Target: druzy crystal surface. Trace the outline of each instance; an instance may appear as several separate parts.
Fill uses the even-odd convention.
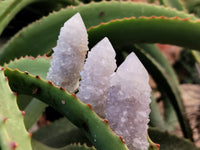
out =
[[[63,27],[61,29],[60,34],[58,38],[57,45],[53,50],[54,52],[52,56],[53,56],[53,58],[51,62],[51,66],[47,75],[47,80],[48,80],[52,81],[55,85],[64,87],[64,88],[70,92],[73,92],[78,88],[80,76],[80,72],[82,71],[85,59],[86,54],[88,50],[88,37],[87,33],[86,28],[81,17],[79,13],[75,15],[66,22],[65,22]]]
[[[115,132],[118,135],[124,138],[127,145],[130,150],[148,150],[147,132],[149,119],[150,107],[149,109],[150,99],[150,95],[151,89],[149,85],[149,77],[147,71],[134,53],[129,54],[126,59],[126,60],[122,63],[114,74],[110,78],[109,89],[108,89],[106,109],[106,118],[108,119],[110,126]]]
[[[110,76],[114,71],[116,68],[116,64],[115,55],[116,57],[115,51],[107,38],[105,38],[99,42],[88,54],[88,58],[86,60],[83,71],[81,73],[81,80],[79,89],[79,93],[77,95],[80,100],[87,104],[90,104],[93,108],[96,113],[102,117],[105,117],[105,106],[107,94],[107,92]]]

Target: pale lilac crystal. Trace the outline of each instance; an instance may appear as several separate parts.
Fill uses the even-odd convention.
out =
[[[151,89],[149,85],[149,77],[147,71],[134,53],[131,53],[126,59],[119,67],[116,73],[113,74],[110,79],[110,83],[108,91],[106,109],[106,116],[112,129],[114,130],[116,134],[124,138],[127,145],[130,150],[148,150],[147,132],[148,126],[150,109],[149,107],[150,101]]]
[[[107,94],[107,90],[109,82],[109,78],[116,68],[116,62],[115,57],[116,55],[114,50],[111,44],[107,38],[105,38],[97,44],[88,54],[88,58],[86,60],[83,71],[81,73],[81,80],[79,89],[79,93],[77,95],[79,99],[85,103],[89,104],[93,107],[94,111],[102,117],[104,116],[105,118],[105,102]]]
[[[86,54],[88,50],[88,37],[86,28],[81,17],[79,13],[75,15],[67,21],[66,21],[64,25],[61,29],[59,37],[58,38],[57,45],[54,49],[53,58],[51,62],[51,66],[47,75],[47,80],[51,81],[58,86],[62,86],[63,87],[70,92],[73,92],[78,88],[80,76],[80,72],[82,71],[85,59]]]

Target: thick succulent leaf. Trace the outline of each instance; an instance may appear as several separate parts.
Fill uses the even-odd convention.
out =
[[[76,5],[80,3],[76,0],[72,1],[73,0],[57,0],[56,2],[53,0],[1,0],[0,3],[0,36],[4,29],[8,24],[14,17],[17,13],[27,6],[31,4],[41,2],[39,3],[44,2],[46,3],[46,8],[44,9],[48,9],[48,7],[54,7],[56,9],[59,4],[59,7],[63,7],[67,5]],[[49,9],[50,10],[53,8]]]
[[[195,61],[200,65],[200,52],[193,50],[191,52],[194,57]]]
[[[188,9],[189,13],[193,13],[197,16],[199,17],[200,15],[200,10],[199,12],[200,8],[199,6],[200,2],[199,0],[183,0],[185,4],[187,9]]]
[[[161,114],[159,108],[158,110],[158,106],[156,101],[152,96],[151,99],[152,100],[150,105],[151,111],[150,116],[150,120],[149,125],[153,127],[157,127],[162,130],[166,130],[167,129],[163,118]]]
[[[183,132],[185,137],[188,138],[193,139],[192,136],[192,132],[190,127],[189,122],[187,118],[185,110],[180,93],[177,89],[176,86],[177,85],[173,82],[171,82],[171,80],[170,76],[168,76],[160,65],[148,54],[140,47],[138,46],[136,46],[136,50],[134,51],[139,58],[142,62],[150,74],[153,75],[154,80],[155,80],[159,87],[159,89],[164,90],[162,91],[166,92],[169,97],[169,99],[175,110],[181,126]],[[169,109],[171,107],[166,106],[166,108],[168,108]]]
[[[127,44],[131,42],[138,43],[154,43],[156,42],[166,44],[172,44],[196,49],[200,49],[200,44],[195,40],[199,38],[200,38],[200,32],[198,32],[200,28],[200,22],[194,22],[187,19],[172,18],[160,17],[146,17],[136,18],[132,17],[132,18],[119,20],[111,21],[108,23],[101,24],[97,26],[93,27],[88,30],[90,45],[92,45],[101,39],[106,36],[110,39],[111,43],[115,46],[121,44]],[[133,36],[133,35],[137,35],[138,36]]]
[[[164,5],[165,6],[175,8],[180,11],[181,11],[185,10],[184,6],[181,0],[160,0],[160,4]]]
[[[7,64],[3,65],[12,69],[18,68],[21,71],[27,71],[32,74],[34,75],[38,75],[44,79],[46,78],[46,75],[50,66],[50,58],[48,58],[45,56],[38,56],[37,58],[29,57],[28,56],[24,58],[22,56],[20,59],[16,59]],[[29,96],[29,97],[23,95],[19,95],[21,96],[18,96],[18,104],[20,108],[25,108],[23,109],[26,113],[25,120],[24,118],[26,128],[29,129],[37,120],[41,114],[44,110],[47,105],[44,103],[40,101],[39,101],[35,98]]]
[[[191,53],[194,59],[195,63],[196,62],[195,66],[196,64],[196,69],[199,76],[200,78],[200,52],[199,51],[191,50]]]
[[[87,140],[87,139],[80,129],[73,125],[70,121],[65,118],[60,119],[46,126],[41,128],[34,133],[33,134],[33,138],[36,140],[41,142],[42,143],[51,147],[63,147],[72,143],[79,143],[83,144],[86,143],[90,145],[92,144]]]
[[[181,18],[189,18],[192,20],[198,20],[194,16],[181,12],[167,8],[159,6],[152,5],[140,3],[128,2],[122,2],[110,1],[112,2],[107,2],[91,3],[86,5],[82,5],[75,7],[69,7],[58,12],[50,14],[48,17],[45,17],[38,21],[30,25],[22,30],[11,39],[3,48],[0,54],[0,64],[7,62],[11,59],[27,55],[37,56],[39,54],[43,54],[49,51],[53,47],[55,47],[58,35],[59,35],[60,27],[62,27],[65,21],[73,15],[79,11],[87,28],[100,24],[102,22],[107,22],[113,19],[122,19],[120,18],[135,16],[135,17],[146,16],[161,16],[163,15],[167,17],[172,17],[177,16]],[[93,41],[91,46],[92,48],[97,41]],[[143,32],[138,34],[143,36]],[[122,36],[123,34],[119,37],[124,38],[126,37]],[[98,33],[96,33],[97,36],[98,37]]]
[[[140,47],[147,53],[157,61],[163,68],[166,72],[172,79],[174,83],[175,83],[178,90],[179,91],[180,91],[179,86],[179,82],[176,74],[174,70],[171,65],[170,65],[168,60],[164,56],[161,51],[156,45],[152,44],[136,44]]]
[[[0,34],[1,34],[3,30],[10,21],[22,8],[35,1],[37,0],[5,0],[7,1],[1,0],[0,3]]]
[[[4,73],[2,69],[0,72],[0,141],[1,139],[0,144],[2,150],[12,150],[13,148],[17,146],[17,149],[22,150],[27,149],[25,150],[30,150],[32,149],[31,144],[31,139],[29,133],[26,131],[23,120],[24,117],[23,114],[18,108],[16,101],[16,95],[12,92],[4,75]]]
[[[163,132],[155,128],[150,128],[148,131],[150,138],[155,142],[160,144],[160,150],[199,150],[199,148],[195,147],[195,145],[191,142],[190,141],[183,138],[180,138],[175,135],[171,135],[171,134],[167,132]]]
[[[41,100],[54,108],[69,119],[72,123],[81,128],[84,133],[87,137],[98,150],[109,150],[114,149],[127,150],[127,147],[123,141],[122,137],[117,136],[110,128],[107,122],[96,115],[91,106],[83,103],[79,100],[77,98],[74,94],[70,94],[63,89],[65,88],[59,88],[55,86],[50,82],[47,82],[43,80],[38,76],[35,77],[26,73],[21,72],[17,70],[13,70],[6,68],[5,73],[9,80],[10,86],[12,90],[18,92],[18,94],[25,94],[33,96]],[[32,93],[36,90],[37,92]]]
[[[14,59],[14,60],[9,62],[8,64],[4,64],[4,67],[8,67],[12,69],[18,68],[17,69],[23,72],[26,71],[32,74],[33,75],[38,75],[44,79],[46,78],[47,73],[50,66],[50,60],[52,59],[45,56],[37,56],[36,58],[27,56],[26,57],[22,57],[19,59]]]
[[[49,147],[35,140],[32,140],[32,142],[33,150],[97,150],[93,147],[89,147],[84,144],[84,145],[77,144],[73,144],[60,148],[55,148]]]

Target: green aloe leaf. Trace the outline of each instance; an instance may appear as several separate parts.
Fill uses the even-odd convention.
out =
[[[191,52],[194,57],[195,61],[200,65],[200,52],[193,50]]]
[[[175,8],[180,11],[185,11],[186,10],[181,0],[159,0],[161,5],[163,5],[169,7]]]
[[[7,0],[3,0],[1,1],[0,2],[0,34],[1,34],[3,30],[13,17],[23,8],[29,4],[37,0]]]
[[[32,140],[32,142],[33,150],[97,150],[93,147],[88,147],[88,146],[84,144],[85,145],[77,144],[73,144],[60,148],[55,148],[49,147],[35,140]]]
[[[29,134],[26,130],[25,128],[23,118],[24,120],[24,112],[21,112],[18,108],[16,101],[16,95],[12,92],[4,75],[4,73],[2,69],[0,72],[0,146],[1,150],[13,150],[16,146],[18,150],[32,150],[31,143],[31,139]]]
[[[51,147],[63,147],[72,143],[79,143],[83,144],[86,143],[90,145],[92,144],[87,140],[87,139],[81,130],[74,125],[68,120],[65,118],[63,118],[58,120],[46,126],[41,128],[34,133],[33,134],[33,138],[36,140],[41,142],[42,143]]]
[[[38,56],[37,58],[29,57],[28,56],[24,58],[23,57],[19,59],[15,59],[15,60],[10,62],[10,63],[4,65],[4,67],[8,67],[12,69],[18,68],[20,71],[26,71],[34,75],[38,75],[44,79],[46,78],[46,75],[50,66],[50,58],[49,58],[45,56]],[[28,129],[32,127],[32,126],[37,120],[45,109],[46,106],[48,106],[44,103],[40,101],[35,98],[29,96],[29,97],[23,95],[19,95],[21,96],[18,96],[18,104],[20,108],[25,108],[23,109],[26,113],[25,120],[24,118],[26,128]]]
[[[110,2],[104,2],[92,3],[75,7],[69,7],[58,12],[55,12],[30,25],[22,30],[13,37],[2,49],[0,55],[0,64],[7,62],[11,59],[27,55],[37,56],[39,54],[43,54],[47,53],[50,49],[56,45],[57,38],[59,34],[60,28],[63,26],[64,22],[77,12],[80,12],[81,15],[87,28],[98,25],[102,22],[107,22],[113,19],[121,19],[125,17],[130,17],[134,16],[136,17],[145,16],[149,17],[150,16],[161,16],[172,17],[177,16],[181,18],[189,18],[192,20],[197,20],[197,18],[191,15],[181,12],[167,8],[162,7],[148,4],[137,3],[131,2],[120,2],[112,1]],[[92,47],[96,41],[91,43],[89,47]],[[145,36],[142,31],[139,35]],[[119,37],[126,38],[122,36],[123,34]]]
[[[198,148],[191,142],[190,141],[183,138],[180,138],[175,135],[173,135],[167,132],[163,132],[155,128],[149,128],[148,132],[151,139],[155,142],[160,144],[160,150],[200,150],[200,148]]]
[[[106,121],[98,117],[92,109],[90,105],[85,104],[78,100],[76,96],[67,92],[62,88],[56,87],[50,82],[44,81],[38,76],[35,77],[26,73],[21,72],[17,70],[12,70],[7,68],[5,71],[6,76],[8,77],[10,86],[12,90],[18,92],[18,94],[25,94],[33,96],[41,100],[54,108],[69,119],[70,121],[81,129],[93,145],[99,150],[109,150],[114,149],[127,150],[127,147],[123,141],[122,137],[118,137],[110,128]],[[35,93],[31,92],[36,90],[38,91]]]
[[[156,42],[166,44],[170,44],[197,49],[199,50],[200,48],[200,44],[195,40],[199,38],[200,38],[200,32],[198,32],[200,28],[200,22],[196,22],[190,21],[186,19],[173,18],[157,17],[142,17],[140,18],[133,18],[117,20],[110,21],[109,23],[101,24],[92,28],[88,30],[90,45],[94,44],[101,39],[106,36],[110,39],[111,43],[115,46],[121,44],[129,44],[130,42],[135,43],[154,43]],[[133,35],[137,35],[138,36],[133,36]]]
[[[14,17],[14,16],[24,8],[29,5],[35,3],[41,3],[46,2],[44,3],[49,4],[49,7],[54,6],[56,9],[57,3],[59,6],[63,5],[63,7],[67,5],[77,5],[80,3],[76,0],[72,1],[73,0],[57,0],[56,2],[53,0],[1,0],[0,3],[0,36],[4,29],[8,24]],[[48,5],[45,6],[48,7]]]

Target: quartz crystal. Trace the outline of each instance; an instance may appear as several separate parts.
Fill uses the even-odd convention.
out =
[[[150,98],[151,89],[149,85],[149,77],[147,71],[134,53],[129,54],[126,59],[122,64],[121,64],[115,73],[111,75],[110,80],[107,97],[106,108],[106,118],[108,119],[110,126],[115,132],[118,135],[124,138],[127,145],[130,150],[148,150],[147,131],[148,127],[147,125],[149,121],[149,116],[150,110],[149,105],[151,101]]]
[[[81,73],[81,80],[78,94],[77,95],[79,99],[85,103],[90,104],[93,108],[96,113],[102,117],[105,117],[105,102],[107,95],[107,90],[109,82],[110,75],[113,74],[116,68],[116,62],[115,57],[116,55],[114,50],[111,44],[108,39],[109,38],[105,38],[99,42],[88,54],[88,58],[86,60],[83,71]]]
[[[54,54],[53,52],[53,58],[51,62],[51,66],[47,75],[47,80],[48,80],[52,81],[55,85],[64,87],[64,88],[70,92],[73,92],[78,88],[80,76],[80,72],[82,71],[85,59],[86,54],[88,50],[88,37],[86,28],[81,17],[79,13],[78,13],[64,23],[64,25],[61,29],[60,34],[58,38],[57,45],[54,49],[53,47]]]

